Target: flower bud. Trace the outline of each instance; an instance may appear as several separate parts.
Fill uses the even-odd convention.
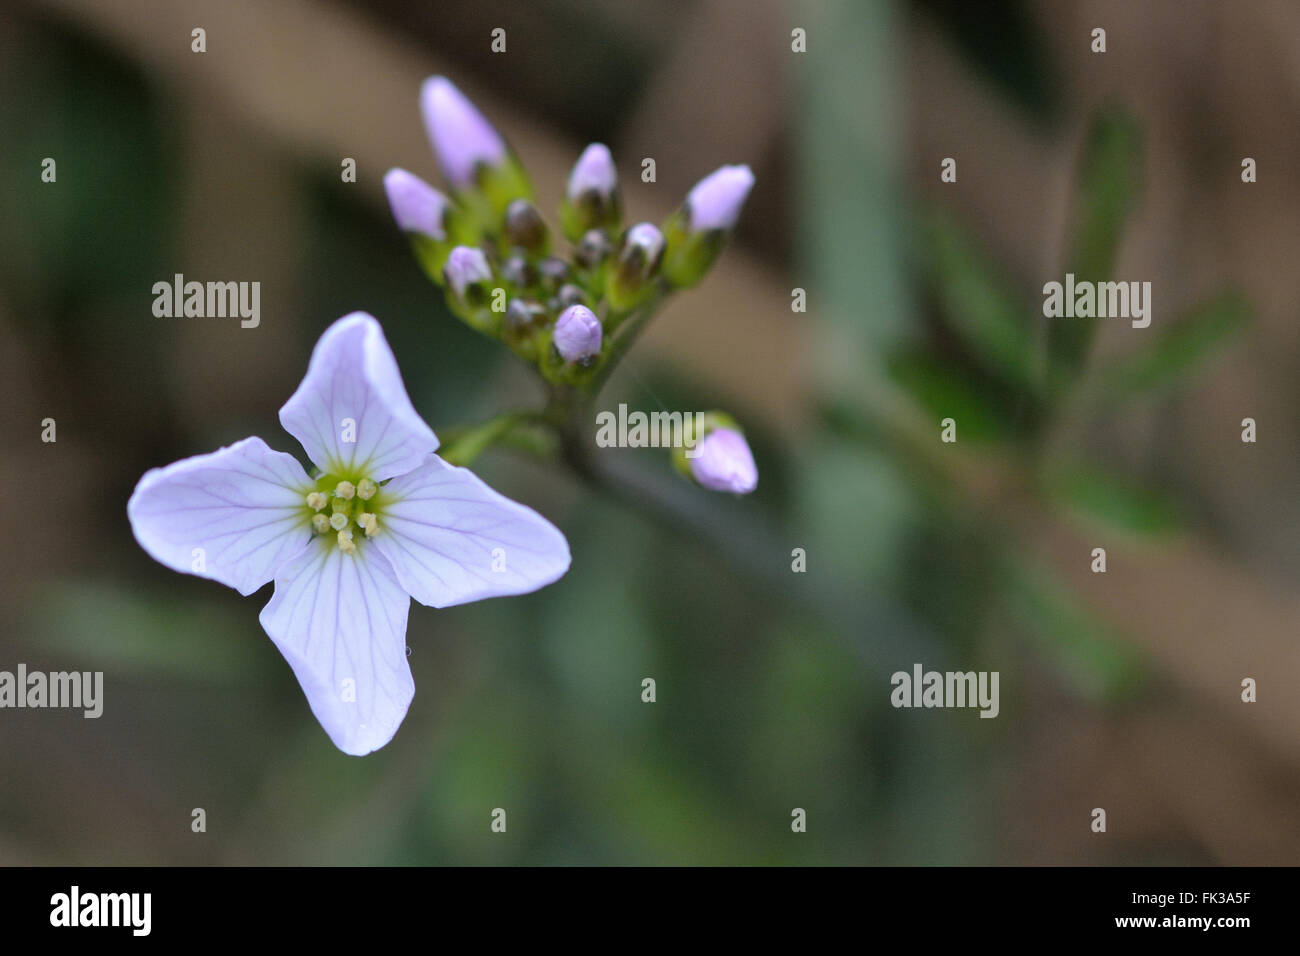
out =
[[[517,332],[522,332],[544,323],[546,318],[546,309],[539,303],[520,298],[513,298],[508,304],[505,316],[506,328]]]
[[[494,337],[500,332],[501,316],[490,309],[494,272],[482,250],[474,247],[456,246],[450,253],[443,271],[447,287],[447,302],[452,312],[473,328]]]
[[[417,259],[427,276],[438,285],[443,283],[442,271],[453,242],[449,237],[458,222],[455,207],[447,197],[420,178],[402,169],[395,168],[388,171],[384,178],[384,188],[396,223],[408,236]]]
[[[575,202],[586,194],[591,193],[603,200],[610,200],[617,190],[617,175],[610,151],[604,144],[593,143],[586,148],[573,168],[568,181],[566,193],[568,199]]]
[[[733,228],[754,182],[754,177],[748,165],[734,165],[722,167],[698,182],[689,192],[685,206],[688,227],[693,231],[728,230]]]
[[[618,311],[626,311],[644,302],[652,292],[654,287],[652,280],[657,273],[664,252],[665,240],[658,228],[648,223],[640,223],[629,228],[624,235],[616,262],[607,279],[606,294],[612,307]]]
[[[690,471],[696,482],[707,489],[737,494],[747,494],[755,490],[758,480],[757,467],[747,443],[742,434],[734,429],[722,427],[712,431],[694,448],[695,456],[688,458]]]
[[[504,140],[471,102],[444,76],[432,76],[425,81],[421,91],[421,110],[429,139],[448,182],[457,190],[473,188],[479,166],[495,167],[503,164],[509,154]]]
[[[539,339],[544,345],[545,339],[543,334],[548,318],[547,311],[541,303],[517,297],[510,300],[506,309],[502,331],[503,340],[523,360],[530,363],[536,362],[539,355]]]
[[[552,256],[541,260],[537,265],[538,271],[544,284],[551,288],[557,288],[570,279],[571,273],[570,266],[564,259]]]
[[[430,142],[458,202],[463,221],[457,237],[460,241],[478,242],[500,234],[503,214],[512,200],[531,197],[532,191],[526,174],[500,135],[469,100],[446,77],[434,76],[426,80],[421,91],[421,110]]]
[[[516,199],[510,203],[506,210],[504,229],[505,240],[508,247],[522,249],[533,254],[545,254],[549,245],[549,237],[547,227],[535,205],[527,199]]]
[[[453,294],[459,299],[466,299],[475,289],[485,286],[492,278],[492,270],[483,251],[477,248],[465,246],[457,246],[451,251],[444,270],[444,276]]]
[[[561,209],[561,220],[565,236],[574,243],[588,230],[596,228],[617,229],[621,216],[621,201],[618,189],[616,169],[609,150],[604,144],[594,143],[586,148],[571,171]]]
[[[400,168],[393,168],[384,176],[384,186],[395,221],[403,231],[416,233],[433,240],[441,241],[446,240],[445,218],[450,206],[449,200],[440,192],[418,177]]]
[[[594,271],[601,266],[613,250],[607,234],[602,230],[594,229],[585,233],[578,242],[574,257],[579,266],[588,271]]]
[[[665,228],[667,247],[664,262],[664,275],[673,286],[683,288],[696,285],[708,270],[725,244],[727,236],[735,224],[754,182],[754,176],[747,165],[721,167],[700,181],[691,189],[684,204],[669,220]]]
[[[515,255],[506,259],[501,265],[501,275],[506,282],[518,289],[525,289],[530,288],[538,282],[538,272],[522,255]]]
[[[599,320],[591,310],[582,305],[573,305],[566,309],[556,321],[553,338],[555,349],[566,363],[577,363],[588,364],[600,353],[602,341],[602,329]]]
[[[572,283],[566,283],[559,288],[556,297],[557,305],[562,309],[581,304],[585,304],[586,294],[580,286]]]

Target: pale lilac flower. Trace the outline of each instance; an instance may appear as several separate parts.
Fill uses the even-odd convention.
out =
[[[323,474],[311,479],[293,456],[272,450],[257,437],[144,474],[127,507],[135,538],[150,555],[172,569],[216,580],[248,595],[274,579],[275,589],[259,620],[293,670],[316,717],[339,750],[360,756],[386,745],[402,722],[414,693],[405,640],[410,597],[434,608],[532,591],[558,579],[569,568],[569,550],[562,533],[535,512],[496,493],[468,470],[450,465],[434,454],[439,440],[413,409],[379,323],[366,313],[354,313],[335,322],[316,344],[305,379],[280,412],[281,423],[300,443]]]
[[[507,148],[503,139],[478,110],[451,81],[441,76],[432,76],[424,82],[421,92],[421,110],[429,139],[447,179],[456,190],[473,186],[476,167],[481,163],[490,166],[500,165],[507,158]]]
[[[739,431],[727,428],[717,428],[705,437],[696,448],[696,456],[689,459],[691,471],[697,482],[708,489],[739,494],[748,494],[756,488],[758,479],[757,467],[747,443]]]
[[[596,315],[584,305],[571,305],[558,317],[554,330],[553,341],[557,351],[566,362],[577,362],[596,357],[600,352],[602,341],[602,327]]]
[[[484,252],[476,247],[458,246],[451,251],[444,269],[444,275],[452,289],[458,297],[464,297],[467,287],[476,283],[489,281],[493,274]]]
[[[445,240],[444,217],[450,206],[448,199],[440,192],[418,177],[400,168],[393,168],[384,176],[384,187],[395,221],[403,231],[419,233],[435,240]]]
[[[617,173],[609,148],[602,144],[594,143],[586,147],[571,172],[567,186],[566,195],[571,202],[576,202],[586,193],[594,193],[604,199],[608,199],[617,187]]]
[[[686,205],[689,214],[690,228],[697,231],[718,230],[730,230],[735,224],[745,201],[754,183],[754,177],[748,165],[730,165],[721,167],[698,182],[689,192]]]

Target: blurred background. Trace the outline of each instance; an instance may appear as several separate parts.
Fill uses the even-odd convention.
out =
[[[0,669],[104,671],[104,716],[29,710],[0,712],[0,864],[1027,864],[1281,864],[1300,856],[1300,495],[1300,343],[1295,312],[1300,254],[1300,8],[1287,0],[1107,2],[671,0],[368,0],[13,0],[0,15],[0,424],[10,437],[11,530],[0,558]],[[436,430],[542,402],[527,369],[450,317],[389,218],[380,178],[393,165],[438,181],[416,105],[423,77],[448,74],[513,142],[552,218],[569,168],[587,141],[608,142],[619,164],[629,221],[663,219],[696,180],[722,163],[749,162],[758,180],[733,242],[701,289],[675,297],[602,396],[603,407],[728,409],[745,424],[762,474],[757,494],[737,501],[687,486],[657,451],[607,449],[641,485],[597,490],[548,465],[494,449],[475,468],[493,486],[541,511],[569,535],[574,567],[558,584],[533,595],[438,611],[413,605],[408,635],[417,696],[393,743],[362,760],[335,751],[256,617],[271,589],[250,598],[154,564],[132,540],[124,504],[143,471],[254,434],[299,455],[275,414],[299,382],[316,336],[336,317],[363,308],[382,320],[417,408]],[[1153,283],[1153,322],[1042,319],[1042,285],[1067,273]],[[1001,712],[891,709],[889,674],[924,668],[1000,672]],[[151,286],[173,277],[261,282],[261,321],[154,318]],[[508,834],[488,830],[495,807],[508,810]],[[938,441],[942,418],[957,420],[957,443]],[[1258,703],[1241,702],[1243,678],[1258,680]],[[1241,182],[1242,158],[1257,160],[1258,183]],[[43,158],[57,159],[57,183],[40,182]],[[641,703],[642,678],[657,680],[657,703]],[[791,833],[792,809],[807,810],[807,834]],[[1094,547],[1107,548],[1107,573],[1091,573]],[[656,159],[657,182],[640,182],[642,158]],[[207,53],[191,52],[192,28],[206,29]],[[507,52],[489,51],[493,28],[506,29]],[[42,419],[57,420],[57,443],[41,442]],[[1091,832],[1093,808],[1107,810],[1107,833]],[[1091,52],[1093,28],[1106,29],[1106,53]],[[1258,442],[1240,440],[1245,417],[1257,421]]]

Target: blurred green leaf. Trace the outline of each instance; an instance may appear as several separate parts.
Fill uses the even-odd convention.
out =
[[[1066,271],[1074,274],[1076,281],[1098,282],[1108,279],[1112,274],[1124,228],[1141,188],[1142,139],[1139,127],[1127,111],[1113,109],[1100,113],[1094,120],[1083,147],[1073,215],[1074,229]],[[1069,387],[1084,363],[1099,324],[1094,318],[1051,318],[1048,337],[1049,381],[1059,394]]]
[[[1158,494],[1098,471],[1081,467],[1072,467],[1059,470],[1044,481],[1044,490],[1049,498],[1089,518],[1132,533],[1144,536],[1170,534],[1182,526],[1175,510]]]
[[[991,371],[1020,386],[1035,386],[1032,342],[1023,307],[1009,288],[1000,281],[991,262],[980,254],[973,240],[948,216],[936,211],[928,216],[922,227],[922,241],[925,270],[947,321]]]
[[[38,593],[26,616],[28,631],[50,651],[85,661],[87,667],[114,668],[130,674],[218,684],[248,681],[251,674],[262,674],[275,657],[264,653],[266,638],[258,624],[255,607],[246,606],[242,614],[237,604],[227,601],[204,601],[176,592],[168,598],[145,595],[88,581],[76,580],[52,584]]]
[[[180,151],[159,98],[138,65],[78,34],[40,29],[0,78],[0,127],[6,136],[0,155],[0,272],[1,286],[29,309],[15,309],[14,317],[39,331],[71,333],[64,323],[85,327],[89,316],[70,306],[88,296],[100,301],[113,294],[147,304],[151,282],[172,272],[163,255],[172,238],[176,157]],[[154,326],[144,321],[115,327],[114,335],[148,338]],[[56,158],[56,182],[40,182],[43,158]]]
[[[1246,322],[1250,314],[1248,303],[1234,290],[1196,308],[1192,313],[1146,338],[1141,346],[1098,372],[1094,384],[1088,386],[1098,403],[1106,405],[1117,404],[1145,393],[1175,385],[1207,360],[1214,350]]]
[[[1043,33],[1045,21],[1032,13],[1024,0],[1004,0],[994,3],[971,3],[966,0],[914,0],[915,6],[929,15],[935,25],[945,34],[978,75],[995,86],[1000,94],[1037,122],[1050,121],[1059,111],[1061,101],[1059,67],[1049,51],[1051,47]]]
[[[890,358],[887,364],[888,377],[909,394],[934,418],[937,436],[938,423],[942,418],[951,417],[957,421],[960,439],[978,442],[992,442],[1006,437],[1009,429],[1001,411],[982,390],[962,379],[958,372],[932,356],[915,352],[905,352]]]
[[[1128,694],[1143,677],[1142,662],[1120,635],[1082,606],[1055,577],[1024,561],[1012,559],[1006,573],[1006,599],[1009,609],[1023,625],[1027,635],[1043,644],[1069,679],[1082,691],[1104,699],[1113,699]]]

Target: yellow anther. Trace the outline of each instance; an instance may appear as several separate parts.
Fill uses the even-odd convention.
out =
[[[314,529],[317,533],[324,534],[330,529],[330,519],[322,514],[317,514],[312,517],[312,524]]]
[[[378,487],[375,482],[368,478],[363,478],[356,486],[356,495],[364,501],[368,501],[376,494]]]
[[[344,514],[337,512],[330,517],[329,522],[330,526],[335,530],[341,532],[349,524],[348,517]]]
[[[322,510],[328,502],[328,497],[325,493],[318,491],[310,492],[306,497],[306,503],[313,510],[318,512]]]
[[[338,544],[341,551],[346,554],[351,554],[355,552],[356,546],[352,540],[353,534],[352,529],[346,529],[338,531]]]
[[[340,498],[347,500],[352,499],[356,491],[355,485],[348,481],[340,481],[335,490],[335,494]]]
[[[366,513],[362,513],[357,516],[357,523],[365,532],[367,538],[374,536],[377,530],[377,520],[375,514]]]

